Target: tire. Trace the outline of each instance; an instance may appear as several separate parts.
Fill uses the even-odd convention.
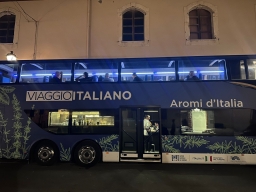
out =
[[[58,155],[58,151],[56,147],[52,142],[48,141],[41,141],[36,147],[34,153],[35,151],[35,158],[38,164],[45,166],[49,166],[54,164],[55,163],[56,163]]]
[[[89,167],[94,165],[99,162],[99,161],[101,157],[101,152],[100,148],[97,143],[96,143],[92,141],[84,141],[80,143],[75,147],[74,154],[74,159],[76,164],[80,166],[82,166]]]

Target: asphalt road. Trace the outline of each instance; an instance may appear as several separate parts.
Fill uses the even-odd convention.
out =
[[[0,161],[0,192],[72,192],[89,191],[110,192],[114,191],[119,192],[135,192],[140,191],[151,192],[159,192],[163,191],[170,192],[227,192],[256,192],[256,166],[234,165],[193,165],[159,164],[101,163],[89,169],[77,166],[71,163],[60,163],[56,165],[48,167],[43,167],[36,164],[27,164],[26,162]]]

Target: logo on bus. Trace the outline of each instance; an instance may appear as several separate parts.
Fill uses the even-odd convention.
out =
[[[240,161],[240,157],[236,156],[232,156],[230,157],[232,161]]]
[[[244,158],[244,156],[242,153],[240,157],[240,155],[230,155],[229,158],[229,162],[236,163],[245,163],[246,162]]]
[[[203,162],[208,160],[204,157],[206,156],[200,155],[198,155],[194,154],[190,156],[190,161],[193,162]]]
[[[214,162],[221,162],[226,161],[226,157],[222,156],[205,156],[205,161]]]
[[[130,100],[132,96],[131,92],[127,91],[121,92],[123,91],[97,91],[99,92],[93,91],[72,91],[66,90],[68,91],[27,91],[26,94],[26,101],[64,101],[85,100]]]
[[[184,162],[188,161],[188,160],[185,155],[172,155],[172,161],[180,161]]]

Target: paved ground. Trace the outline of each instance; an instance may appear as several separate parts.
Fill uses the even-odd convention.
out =
[[[121,192],[127,191],[132,192],[143,191],[147,192],[154,191],[158,192],[162,191],[173,192],[202,192],[256,192],[256,166],[234,165],[186,165],[164,164],[136,164],[114,163],[101,163],[89,169],[82,168],[70,163],[61,163],[57,165],[49,167],[44,167],[33,164],[27,164],[26,162],[0,161],[0,192],[72,192],[89,191],[110,192],[114,191]]]

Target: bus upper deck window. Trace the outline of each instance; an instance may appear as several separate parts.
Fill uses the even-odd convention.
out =
[[[17,72],[18,64],[0,64],[0,83],[6,84],[7,83],[14,83],[16,82]]]
[[[129,82],[139,82],[135,80],[140,78],[143,82],[162,81],[172,81],[176,80],[175,71],[175,62],[174,60],[156,61],[158,60],[154,61],[125,61],[121,62],[121,77],[122,81]],[[133,78],[135,73],[138,78]]]
[[[231,74],[231,79],[246,79],[245,68],[245,64],[244,60],[231,60],[230,63],[230,68],[229,66]]]
[[[247,60],[248,70],[248,79],[255,80],[256,78],[256,59],[249,59],[251,60]]]
[[[67,82],[71,81],[71,65],[73,65],[69,62],[63,62],[63,63],[59,61],[60,62],[41,62],[33,63],[35,62],[23,63],[21,65],[21,71],[20,78],[19,82],[24,83],[60,83]],[[59,81],[53,81],[53,79],[58,76]]]
[[[188,59],[186,60],[179,60],[178,62],[178,66],[179,80],[184,81],[193,80],[191,81],[206,80],[225,80],[226,78],[226,61],[223,59],[206,59],[198,60]]]
[[[83,62],[79,62],[75,63],[74,72],[74,81],[82,83],[85,82],[117,82],[118,80],[118,67],[117,63],[108,61],[106,61],[100,60],[102,61],[94,60],[96,61]]]

